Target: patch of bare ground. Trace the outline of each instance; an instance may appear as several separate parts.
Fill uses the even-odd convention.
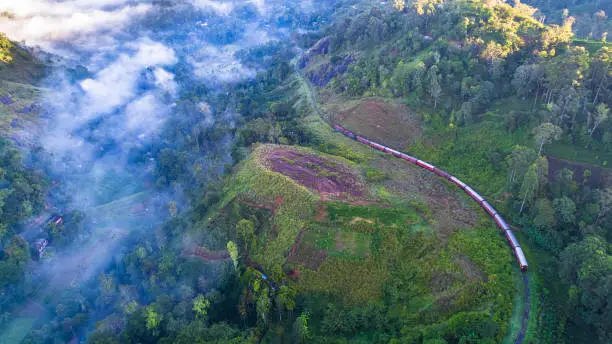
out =
[[[443,294],[451,286],[457,282],[462,280],[463,278],[460,272],[450,271],[441,271],[433,274],[431,282],[431,288],[433,293],[437,295]]]
[[[412,143],[413,143],[422,136],[423,130],[421,123],[414,112],[410,111],[405,104],[378,98],[365,98],[355,105],[347,109],[339,111],[335,117],[336,120],[349,129],[355,130],[362,135],[378,142],[385,142],[385,144],[393,148],[402,149]]]
[[[305,231],[301,231],[298,236],[287,257],[287,262],[294,263],[312,270],[317,270],[320,265],[324,262],[328,254],[326,250],[315,248],[311,241],[303,238],[310,234]]]
[[[590,186],[612,185],[612,171],[608,169],[604,169],[598,166],[594,165],[561,159],[551,156],[547,156],[548,162],[548,176],[549,182],[554,182],[558,171],[565,168],[574,171],[574,180],[579,183],[585,183]],[[586,169],[590,172],[589,178],[584,178]]]
[[[255,202],[245,198],[240,198],[239,201],[251,207],[255,208],[268,210],[271,212],[271,216],[275,216],[276,215],[276,211],[279,206],[283,204],[284,200],[283,196],[273,200],[271,199],[265,200],[261,202]]]
[[[459,267],[463,273],[469,280],[474,281],[472,280],[486,281],[486,276],[476,264],[465,255],[456,255],[454,258],[455,265]]]
[[[430,217],[437,221],[437,229],[436,234],[442,243],[446,243],[451,234],[458,229],[474,227],[478,221],[479,217],[475,210],[470,207],[466,200],[459,197],[460,190],[436,175],[401,160],[379,157],[376,163],[381,169],[389,174],[391,178],[384,183],[387,190],[401,197],[426,203],[431,211]]]
[[[346,200],[357,201],[365,196],[366,188],[362,183],[359,174],[354,171],[346,164],[316,155],[303,152],[286,147],[278,147],[267,152],[265,156],[266,165],[273,171],[277,172],[289,177],[299,184],[321,195],[321,200]]]
[[[317,207],[317,212],[315,218],[315,220],[320,222],[325,220],[328,216],[329,215],[327,211],[323,202],[319,202],[318,209]]]
[[[226,251],[212,251],[204,247],[194,245],[187,249],[183,250],[182,255],[190,257],[196,257],[202,259],[207,262],[213,262],[224,261],[230,259],[229,253]]]

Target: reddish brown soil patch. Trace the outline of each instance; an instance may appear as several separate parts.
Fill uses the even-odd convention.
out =
[[[555,158],[551,156],[547,156],[548,162],[548,178],[550,182],[554,182],[558,171],[564,168],[574,171],[574,180],[580,184],[584,182],[584,174],[585,170],[589,170],[591,174],[587,179],[586,183],[590,186],[608,185],[612,185],[612,172],[608,169],[604,169],[598,166]]]
[[[283,174],[291,178],[300,184],[320,194],[323,200],[334,199],[339,199],[344,200],[352,198],[361,198],[364,194],[364,187],[361,183],[359,176],[347,166],[341,163],[312,154],[308,154],[293,150],[287,149],[277,149],[269,152],[266,158],[272,170]]]
[[[275,216],[277,208],[284,202],[284,198],[280,197],[274,200],[266,200],[262,202],[255,202],[242,198],[241,197],[240,201],[249,206],[254,208],[263,209],[271,211],[271,216]]]
[[[287,261],[313,270],[317,270],[327,257],[328,254],[326,250],[315,248],[308,240],[304,240],[304,237],[309,234],[305,231],[301,231],[298,236],[287,258]]]
[[[324,202],[320,202],[318,206],[317,213],[315,219],[315,220],[320,222],[325,220],[329,214],[328,213],[323,203]]]
[[[405,104],[395,103],[375,98],[362,99],[359,104],[349,109],[340,112],[338,117],[341,123],[348,128],[356,131],[365,136],[394,148],[402,149],[416,140],[421,137],[423,130],[420,123],[415,114],[410,111]]]
[[[379,158],[376,162],[382,169],[391,175],[392,179],[385,183],[385,188],[395,194],[409,199],[427,204],[431,214],[420,213],[420,215],[438,223],[436,234],[443,244],[452,233],[459,229],[472,228],[478,223],[478,213],[471,208],[469,200],[459,197],[461,190],[436,175],[398,159],[389,159]]]
[[[224,261],[230,258],[228,251],[212,251],[200,246],[195,245],[190,248],[183,251],[182,254],[186,256],[193,256],[198,257],[208,262]]]
[[[299,269],[295,268],[288,274],[288,277],[294,280],[296,280],[300,277],[301,273]]]

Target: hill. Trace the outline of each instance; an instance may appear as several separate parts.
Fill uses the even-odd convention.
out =
[[[19,144],[30,145],[34,143],[35,138],[39,136],[41,128],[41,116],[45,113],[41,104],[41,90],[37,85],[45,73],[45,65],[38,61],[31,51],[7,39],[4,35],[0,33],[0,135],[6,137]]]
[[[346,20],[313,37],[315,42],[299,62],[300,67],[313,85],[318,86],[318,98],[328,119],[441,167],[477,188],[485,197],[500,200],[498,208],[523,231],[530,250],[528,257],[536,271],[540,304],[534,320],[542,330],[535,334],[534,341],[555,343],[574,340],[580,332],[593,334],[589,341],[609,342],[609,321],[597,315],[606,304],[606,292],[583,289],[587,280],[603,282],[610,274],[611,264],[603,264],[598,272],[584,270],[581,276],[576,273],[591,257],[568,262],[569,252],[593,240],[610,240],[608,202],[611,124],[608,119],[612,87],[611,69],[612,51],[607,43],[573,39],[573,18],[568,18],[559,25],[544,25],[535,17],[537,9],[517,2],[514,6],[496,1],[419,1],[404,4],[395,1],[396,11],[374,9]],[[578,292],[576,302],[568,303],[568,294]],[[602,257],[610,258],[609,250],[603,250]]]
[[[379,341],[396,338],[457,339],[477,330],[477,336],[500,341],[507,333],[515,288],[510,250],[489,220],[450,185],[407,164],[360,147],[349,140],[339,139],[340,143],[358,155],[357,162],[305,148],[277,145],[261,145],[240,165],[228,184],[219,218],[212,220],[211,227],[228,229],[239,248],[241,264],[259,269],[299,301],[298,312],[308,310],[312,320],[311,329],[314,342],[344,338]],[[269,341],[283,331],[282,337],[290,337],[282,312],[293,311],[293,304],[278,312],[280,319],[265,315],[259,306],[259,298],[273,292],[252,287],[258,276],[247,271],[242,275],[255,280],[245,284],[241,306],[250,315],[269,319],[278,330],[271,331]]]

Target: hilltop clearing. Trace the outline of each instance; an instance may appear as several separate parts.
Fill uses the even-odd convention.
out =
[[[494,326],[499,330],[479,336],[501,339],[506,335],[514,290],[511,254],[502,238],[483,214],[472,208],[458,191],[435,177],[429,178],[408,164],[394,161],[369,149],[356,148],[357,162],[308,148],[266,144],[257,146],[246,160],[239,164],[227,186],[219,214],[210,220],[208,226],[225,230],[238,245],[241,264],[262,270],[274,283],[290,290],[318,321],[311,327],[315,338],[329,338],[329,333],[352,338],[391,338],[388,333],[411,330],[402,338],[415,338],[424,334],[429,338],[450,338],[463,331],[450,324],[458,319]],[[343,312],[360,313],[374,311],[386,324],[373,320],[355,323],[347,330],[337,316]],[[251,306],[259,303],[263,293],[278,294],[279,290],[244,288],[241,306],[250,314]],[[330,143],[349,150],[355,142],[336,136]],[[258,279],[247,268],[242,278]],[[279,331],[285,331],[285,322],[274,322]],[[327,130],[313,122],[313,131]],[[254,315],[262,316],[258,307]],[[430,317],[438,313],[436,320]]]

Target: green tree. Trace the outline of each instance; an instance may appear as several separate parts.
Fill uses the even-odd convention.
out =
[[[609,113],[609,109],[607,105],[603,103],[601,103],[596,106],[595,113],[592,117],[589,113],[589,120],[587,125],[587,129],[589,136],[592,136],[601,123],[605,122],[608,118]]]
[[[13,46],[12,42],[8,39],[6,35],[2,33],[0,33],[0,63],[10,63],[12,60],[11,50]]]
[[[245,246],[245,250],[248,251],[248,243],[252,241],[255,233],[255,226],[252,220],[245,219],[241,219],[236,225],[236,234],[240,237],[242,241]]]
[[[442,89],[439,82],[440,81],[440,77],[438,73],[438,67],[434,64],[428,71],[429,86],[428,88],[430,95],[434,100],[434,109],[438,108],[437,107],[437,103],[442,94]]]
[[[296,319],[293,326],[296,342],[303,342],[307,341],[310,337],[311,333],[310,332],[309,324],[310,318],[310,312],[302,312]]]
[[[605,217],[609,213],[612,208],[612,187],[609,187],[603,190],[598,190],[597,195],[597,199],[600,207],[599,210],[595,224],[597,224],[601,218]]]
[[[537,228],[543,230],[550,231],[555,228],[556,223],[555,214],[555,210],[551,201],[547,199],[543,198],[537,200],[535,205],[536,215],[533,221],[533,223]]]
[[[193,301],[193,306],[192,308],[195,313],[197,318],[201,319],[205,318],[208,314],[208,310],[210,306],[210,302],[207,298],[200,294]]]
[[[156,330],[163,319],[163,316],[158,313],[154,305],[151,305],[146,308],[146,328],[150,330]]]
[[[393,0],[393,4],[394,8],[398,10],[399,11],[404,11],[405,5],[405,0]]]
[[[511,153],[507,156],[505,160],[508,165],[510,169],[510,173],[509,178],[511,184],[519,182],[518,177],[524,175],[526,171],[536,158],[535,150],[524,146],[517,145],[512,148]]]
[[[567,224],[572,224],[575,222],[576,210],[576,204],[569,198],[565,196],[561,198],[555,199],[553,202],[553,206],[555,209],[555,213],[557,217],[562,223]]]
[[[226,246],[226,248],[232,260],[234,267],[237,268],[239,256],[237,247],[234,242],[230,241],[229,241]]]
[[[541,155],[542,150],[543,146],[559,139],[562,133],[561,128],[552,124],[553,123],[546,122],[535,128],[533,132],[536,143],[539,145],[538,156]]]
[[[282,321],[282,317],[283,309],[285,309],[291,314],[292,314],[296,304],[295,302],[296,290],[286,285],[282,285],[279,289],[276,296],[276,304],[279,311],[279,321]]]
[[[258,316],[258,320],[260,320],[262,324],[267,324],[268,320],[268,315],[271,307],[271,303],[268,294],[268,287],[262,287],[258,295],[256,302],[256,311]]]
[[[537,165],[533,163],[528,169],[525,175],[521,186],[520,193],[523,195],[523,199],[519,213],[522,213],[525,203],[529,201],[529,202],[533,200],[539,187],[537,169]]]

